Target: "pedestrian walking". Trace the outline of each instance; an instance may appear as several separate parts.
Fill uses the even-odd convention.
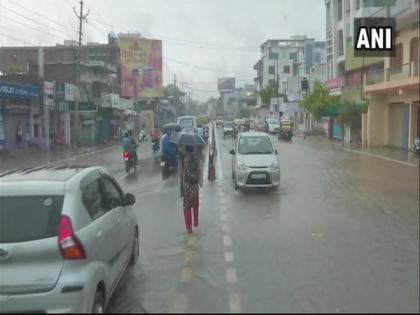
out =
[[[17,125],[16,132],[16,141],[18,146],[20,146],[22,143],[23,130],[22,125],[20,120],[19,120]]]
[[[185,223],[188,235],[193,232],[192,225],[194,222],[194,227],[197,227],[199,223],[199,187],[203,185],[201,166],[199,155],[194,153],[194,147],[186,146],[182,162],[181,191],[181,198],[183,198],[183,206]]]

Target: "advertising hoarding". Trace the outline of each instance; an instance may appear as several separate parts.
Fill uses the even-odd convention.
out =
[[[121,83],[122,97],[138,98],[153,98],[162,96],[162,82],[163,78],[162,73],[162,41],[158,40],[153,40],[142,38],[120,37],[119,43],[121,54]]]

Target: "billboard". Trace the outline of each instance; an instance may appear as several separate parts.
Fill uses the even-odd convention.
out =
[[[163,89],[162,88],[162,40],[151,40],[143,38],[123,37],[119,37],[119,43],[121,55],[121,96],[126,97],[133,98],[137,97],[142,98],[153,98],[162,96]]]
[[[217,83],[217,87],[219,91],[230,90],[230,91],[235,89],[235,78],[233,77],[229,77],[225,78],[218,78]]]

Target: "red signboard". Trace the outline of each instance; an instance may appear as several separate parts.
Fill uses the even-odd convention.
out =
[[[344,86],[344,84],[345,80],[343,76],[342,76],[332,79],[325,82],[325,87],[328,89],[334,89],[339,88]]]

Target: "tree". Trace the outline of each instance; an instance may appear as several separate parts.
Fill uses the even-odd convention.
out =
[[[243,107],[240,111],[240,118],[248,118],[252,115],[251,114],[250,110],[246,107],[244,109]]]
[[[274,95],[275,91],[274,90],[274,85],[271,83],[264,88],[259,91],[259,95],[263,104],[268,105],[271,103],[271,99]]]
[[[273,83],[269,83],[266,88],[265,88],[258,92],[259,95],[262,103],[268,105],[271,103],[271,99],[274,97],[282,97],[284,101],[284,102],[288,102],[287,94],[286,96],[284,93],[280,93]],[[276,96],[276,89],[278,94]]]
[[[367,112],[367,104],[364,102],[357,103],[353,101],[343,101],[341,105],[341,111],[337,118],[337,121],[342,124],[345,124],[354,128],[361,128],[361,114]]]
[[[172,103],[175,108],[176,112],[178,116],[183,115],[185,115],[186,111],[185,104],[182,103],[181,98],[181,97],[186,95],[186,93],[181,91],[176,85],[172,84],[168,84],[168,85],[164,87],[163,95],[164,97],[172,100]]]
[[[338,108],[340,103],[339,96],[334,96],[330,95],[328,89],[325,88],[319,80],[314,81],[314,86],[311,92],[305,95],[304,96],[300,106],[306,109],[318,120],[321,116],[334,116],[338,115]]]

